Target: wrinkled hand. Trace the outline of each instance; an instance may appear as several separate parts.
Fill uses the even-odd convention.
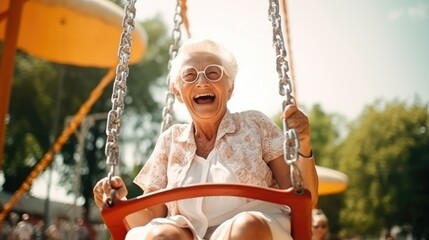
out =
[[[116,190],[116,196],[119,200],[123,198],[127,195],[128,191],[124,182],[120,177],[116,176],[111,178],[111,185],[109,182],[108,178],[106,177],[102,179],[97,182],[93,189],[94,199],[95,202],[97,206],[101,208],[104,204],[107,198],[110,197],[111,192],[112,188]]]
[[[310,130],[309,118],[294,104],[289,104],[285,109],[282,116],[286,121],[287,125],[289,129],[295,129],[298,135],[300,144],[299,153],[304,156],[310,156],[311,154]]]

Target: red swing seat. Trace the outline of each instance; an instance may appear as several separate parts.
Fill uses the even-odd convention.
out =
[[[125,219],[126,216],[145,208],[163,203],[189,198],[209,196],[235,196],[261,200],[286,205],[291,208],[291,230],[293,239],[302,240],[311,240],[311,194],[306,188],[299,193],[293,188],[283,190],[279,189],[265,188],[257,186],[240,184],[198,184],[172,189],[158,191],[144,196],[128,200],[119,200],[115,202],[113,207],[106,206],[100,211],[105,224],[110,233],[113,240],[124,240],[129,227]]]

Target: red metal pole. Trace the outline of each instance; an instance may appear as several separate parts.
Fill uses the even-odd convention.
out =
[[[0,170],[3,170],[4,143],[6,129],[6,116],[8,112],[9,103],[11,90],[13,73],[14,69],[15,53],[16,52],[19,29],[20,24],[21,20],[22,11],[25,0],[11,0],[9,3],[9,8],[6,21],[7,21],[4,43],[3,48],[3,52],[1,57],[0,68],[0,137]]]

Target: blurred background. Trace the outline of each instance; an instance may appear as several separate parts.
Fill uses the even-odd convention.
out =
[[[338,174],[340,188],[322,193],[318,206],[328,217],[331,236],[340,239],[387,239],[388,234],[398,239],[429,239],[429,185],[425,177],[429,169],[429,47],[429,0],[408,0],[352,1],[330,0],[319,2],[304,1],[282,1],[284,9],[282,16],[289,66],[288,74],[294,86],[294,95],[301,108],[309,115],[312,127],[312,142],[317,164]],[[97,180],[107,175],[105,144],[106,115],[111,108],[112,85],[118,60],[118,50],[126,2],[119,0],[1,0],[0,5],[0,48],[1,54],[0,83],[1,117],[6,120],[1,132],[1,165],[0,194],[2,234],[6,236],[16,222],[23,220],[23,214],[28,214],[31,224],[45,230],[56,223],[62,228],[67,239],[73,239],[84,225],[88,239],[107,239],[107,233],[92,200],[92,188]],[[167,68],[175,23],[176,0],[139,0],[136,4],[136,27],[133,32],[127,93],[121,135],[120,163],[117,171],[129,184],[130,198],[142,194],[131,181],[146,161],[159,134],[163,108],[165,104]],[[186,4],[181,40],[188,39],[188,35],[215,38],[235,54],[239,67],[234,93],[229,103],[230,111],[260,110],[278,122],[283,97],[279,95],[271,23],[268,18],[268,1],[189,0],[181,2]],[[190,121],[183,106],[174,103],[175,122]]]

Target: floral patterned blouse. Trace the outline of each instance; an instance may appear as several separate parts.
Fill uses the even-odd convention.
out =
[[[272,120],[262,113],[258,111],[248,111],[236,113],[231,113],[227,111],[220,124],[216,138],[214,149],[226,165],[235,173],[236,177],[240,183],[258,185],[264,187],[273,187],[278,188],[273,175],[267,164],[267,163],[283,154],[283,135],[282,131]],[[194,137],[194,130],[192,124],[177,124],[172,126],[161,134],[159,138],[152,154],[140,172],[133,181],[144,190],[145,194],[167,188],[174,188],[182,186],[187,173],[196,154],[196,145]],[[178,214],[176,201],[167,204],[170,216]]]

